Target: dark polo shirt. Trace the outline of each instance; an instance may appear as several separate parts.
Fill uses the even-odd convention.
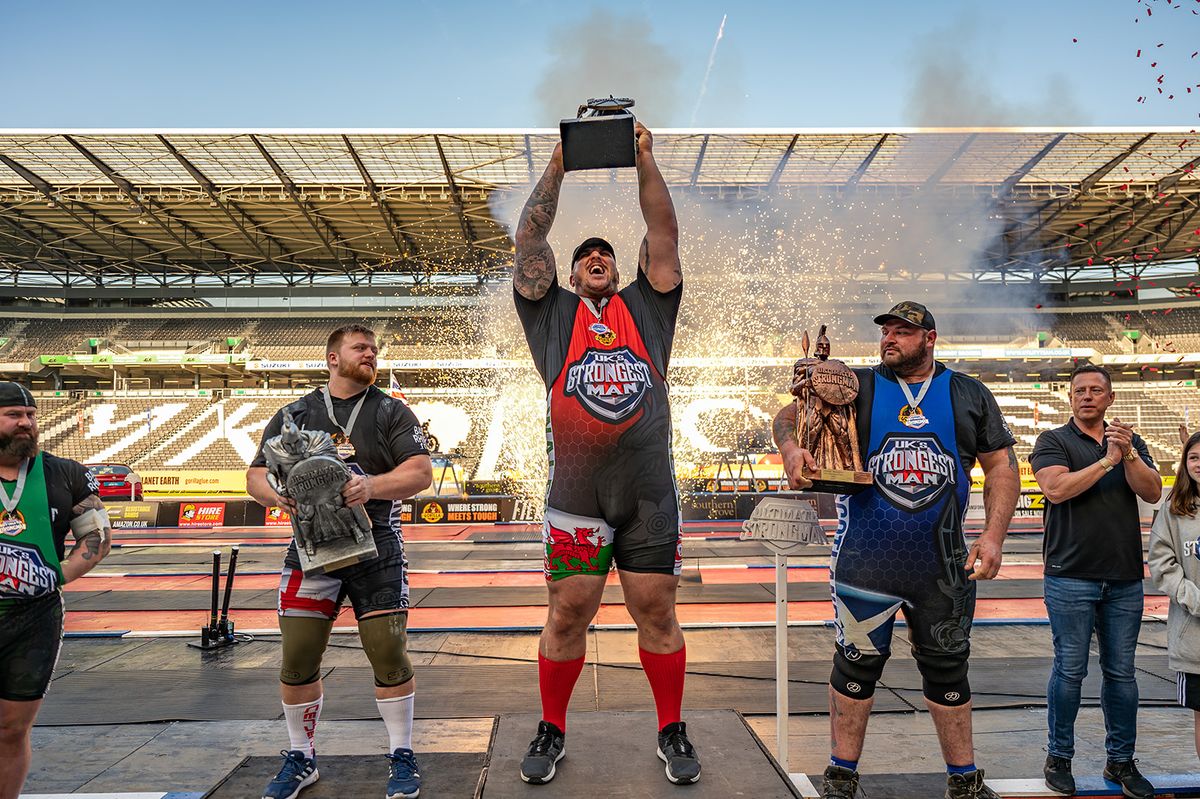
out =
[[[1095,484],[1078,496],[1058,504],[1045,503],[1043,555],[1045,575],[1097,580],[1141,580],[1143,576],[1142,540],[1136,495],[1126,482],[1123,459]],[[1040,433],[1030,459],[1034,472],[1049,466],[1066,466],[1071,473],[1083,469],[1104,457],[1107,447],[1080,430],[1072,418],[1067,425]],[[1131,440],[1136,452],[1149,467],[1156,468],[1142,439],[1135,432]]]

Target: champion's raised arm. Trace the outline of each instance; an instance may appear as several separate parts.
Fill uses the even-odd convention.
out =
[[[543,175],[533,190],[523,209],[515,235],[514,289],[528,300],[536,301],[544,296],[554,280],[556,265],[554,255],[547,238],[556,214],[562,182],[565,175],[561,144],[557,144]]]
[[[674,207],[665,181],[654,159],[653,152],[653,136],[639,121],[635,126],[637,141],[637,166],[639,189],[639,203],[647,228],[639,253],[639,266],[655,290],[661,292],[673,290],[682,280],[681,267],[678,249],[678,225]]]

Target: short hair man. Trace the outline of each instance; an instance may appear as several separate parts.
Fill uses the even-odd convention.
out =
[[[588,238],[576,248],[571,258],[570,291],[557,285],[555,256],[546,239],[555,216],[564,170],[560,144],[525,206],[515,236],[514,299],[537,368],[547,387],[551,473],[543,532],[550,608],[539,646],[539,677],[543,717],[521,765],[521,778],[536,785],[550,781],[565,750],[566,709],[574,686],[584,664],[587,627],[599,608],[607,575],[615,559],[628,609],[638,627],[639,654],[655,699],[659,728],[657,752],[672,783],[685,784],[698,780],[701,766],[680,719],[686,661],[683,636],[674,611],[680,563],[681,520],[670,450],[671,440],[666,374],[682,291],[677,222],[667,186],[653,159],[651,132],[636,123],[639,200],[646,226],[634,281],[619,292],[615,249],[601,237]]]
[[[111,528],[93,476],[80,463],[40,451],[36,403],[29,391],[17,383],[0,382],[0,477],[3,506],[0,510],[0,799],[17,799],[31,764],[31,729],[51,679],[62,641],[64,609],[62,586],[88,572],[110,552]],[[76,543],[65,557],[65,537],[70,530]]]
[[[281,769],[263,793],[264,799],[292,799],[318,779],[314,738],[323,700],[320,663],[344,597],[352,602],[364,650],[374,670],[376,702],[389,736],[387,799],[405,799],[419,795],[420,776],[411,742],[415,682],[406,644],[409,578],[395,503],[413,496],[432,482],[432,468],[421,427],[409,407],[376,387],[378,348],[374,331],[361,325],[346,325],[331,332],[326,345],[329,383],[278,411],[268,424],[261,442],[280,434],[286,410],[301,429],[328,431],[353,475],[341,491],[347,507],[364,506],[371,521],[377,557],[323,574],[307,576],[301,570],[294,540],[288,548],[281,575],[278,607],[282,641],[281,692],[290,745]],[[295,508],[293,501],[278,494],[268,483],[262,443],[247,473],[247,490],[261,505]]]
[[[880,366],[854,370],[861,386],[856,400],[857,436],[874,486],[855,495],[839,497],[839,524],[834,543],[831,572],[838,640],[830,682],[832,751],[821,794],[827,799],[853,799],[858,787],[858,768],[876,684],[888,659],[895,615],[903,609],[926,700],[947,762],[947,799],[998,799],[974,764],[968,658],[977,579],[992,579],[1000,568],[1002,543],[1019,494],[1019,467],[1012,448],[1014,441],[991,394],[981,382],[935,361],[936,324],[933,315],[919,302],[902,302],[873,320],[881,327]],[[773,432],[792,488],[803,489],[812,484],[801,472],[818,467],[810,452],[797,444],[795,402],[778,413]],[[967,551],[962,525],[970,488],[970,471],[977,459],[985,472],[985,529]]]
[[[1117,418],[1107,423],[1104,416],[1115,400],[1110,374],[1102,367],[1088,364],[1075,368],[1070,377],[1071,418],[1066,425],[1040,433],[1030,460],[1034,475],[1047,500],[1044,511],[1044,597],[1053,636],[1054,661],[1047,689],[1048,743],[1044,775],[1050,788],[1072,795],[1076,788],[1070,765],[1074,754],[1074,724],[1080,703],[1081,682],[1086,675],[1093,628],[1099,644],[1107,759],[1104,777],[1120,784],[1126,797],[1153,797],[1153,787],[1139,772],[1134,762],[1138,692],[1135,676],[1134,657],[1144,609],[1142,539],[1137,499],[1152,503],[1160,498],[1162,481],[1142,439]]]

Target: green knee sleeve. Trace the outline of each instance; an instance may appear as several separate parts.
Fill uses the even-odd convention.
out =
[[[358,625],[363,648],[372,666],[376,685],[380,687],[394,687],[409,681],[415,675],[407,651],[407,637],[406,633],[407,611],[394,613],[360,619]]]
[[[280,616],[279,621],[282,639],[282,662],[280,672],[281,683],[296,686],[306,685],[316,682],[320,676],[321,661],[333,627],[333,620],[308,617]]]

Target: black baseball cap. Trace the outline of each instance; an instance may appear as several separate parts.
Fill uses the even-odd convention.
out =
[[[36,407],[36,403],[34,398],[30,392],[23,386],[14,382],[0,382],[0,407],[10,407],[14,406],[29,407]]]
[[[881,325],[890,320],[894,319],[902,321],[930,331],[937,329],[934,317],[923,304],[911,301],[901,301],[892,307],[889,311],[874,318],[874,324]]]
[[[576,247],[573,253],[571,261],[572,268],[577,261],[581,253],[587,250],[598,246],[607,251],[610,256],[615,260],[615,251],[611,244],[606,240],[600,237],[589,237]]]

